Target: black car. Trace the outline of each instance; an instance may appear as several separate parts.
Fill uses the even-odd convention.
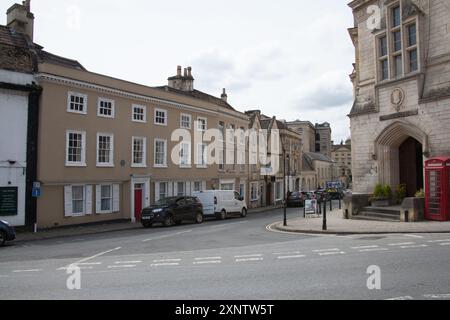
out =
[[[288,197],[287,198],[287,206],[290,207],[303,207],[304,205],[304,201],[308,198],[306,193],[300,192],[295,191],[295,192],[290,193]]]
[[[4,245],[6,242],[7,241],[12,241],[14,240],[16,236],[14,228],[7,222],[2,220],[0,220],[0,247]]]
[[[142,210],[141,222],[145,228],[149,228],[155,223],[162,223],[163,225],[168,227],[176,224],[180,224],[186,220],[193,221],[199,224],[202,223],[204,218],[203,213],[203,207],[199,199],[195,197],[170,197],[159,200],[153,205]]]

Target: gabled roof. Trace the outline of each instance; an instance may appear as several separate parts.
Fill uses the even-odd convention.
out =
[[[160,86],[158,87],[153,87],[156,89],[163,90],[167,92],[171,92],[191,97],[197,99],[203,100],[208,102],[213,103],[231,110],[235,111],[235,109],[229,104],[225,101],[220,98],[211,95],[198,90],[188,91],[184,91],[172,88],[168,86]]]
[[[4,69],[21,72],[32,72],[37,69],[36,62],[55,64],[70,68],[81,70],[86,70],[78,61],[69,59],[55,55],[43,50],[43,47],[31,42],[25,34],[18,32],[9,27],[0,25],[0,69]]]
[[[311,160],[304,154],[303,153],[302,160],[302,171],[314,171],[313,165]]]
[[[312,162],[313,161],[333,162],[329,157],[320,153],[305,152],[304,155],[308,160]]]
[[[37,53],[38,59],[40,63],[47,63],[59,65],[70,68],[86,71],[86,70],[78,61],[58,56],[43,50],[38,50]]]
[[[342,148],[347,149],[349,151],[351,151],[351,145],[344,144],[340,144],[338,145],[333,145],[332,148],[332,152],[336,151]]]

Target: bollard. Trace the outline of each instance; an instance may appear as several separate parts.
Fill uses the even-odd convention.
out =
[[[322,230],[325,231],[327,230],[327,224],[326,209],[326,202],[325,200],[323,207],[323,225]]]
[[[303,215],[305,219],[306,217],[306,207],[304,203],[303,208]]]
[[[323,214],[322,213],[322,209],[321,204],[323,204],[319,201],[317,202],[318,204],[319,215]]]
[[[330,213],[332,210],[332,199],[330,196]]]
[[[341,204],[341,195],[339,195],[339,210],[341,210],[342,209]]]
[[[405,222],[409,222],[409,211],[407,210],[405,210]]]

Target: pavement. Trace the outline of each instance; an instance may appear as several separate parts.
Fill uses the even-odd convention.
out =
[[[344,219],[342,210],[337,208],[336,202],[332,211],[327,211],[327,231],[322,231],[323,221],[323,216],[309,215],[303,219],[303,211],[300,213],[302,216],[293,219],[289,219],[287,226],[283,226],[282,221],[275,222],[268,227],[273,230],[288,232],[320,234],[374,234],[397,233],[450,233],[450,222],[425,221],[405,223],[406,222],[389,222],[383,221],[361,220]]]
[[[113,232],[123,231],[137,229],[141,229],[142,225],[139,223],[133,223],[127,220],[125,221],[115,221],[83,225],[79,225],[38,230],[38,232],[22,231],[16,231],[17,233],[15,242],[22,242],[66,237],[108,233]],[[279,208],[274,206],[275,207],[270,207],[251,209],[248,210],[248,214],[264,213]]]

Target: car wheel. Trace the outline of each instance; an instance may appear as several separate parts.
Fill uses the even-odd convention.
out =
[[[241,213],[241,217],[244,218],[247,216],[247,209],[245,208],[243,208]]]
[[[227,214],[225,210],[223,210],[217,215],[217,219],[221,220],[225,220],[227,218]]]
[[[0,231],[0,247],[1,247],[5,244],[6,240],[6,234],[2,231]]]
[[[147,222],[143,222],[145,223],[142,223],[144,228],[148,228],[152,227],[152,224]]]
[[[163,223],[165,227],[169,227],[173,225],[174,223],[174,221],[172,215],[168,215],[164,221]]]
[[[203,222],[203,214],[199,212],[196,215],[195,223],[196,222],[198,224],[204,223]]]

